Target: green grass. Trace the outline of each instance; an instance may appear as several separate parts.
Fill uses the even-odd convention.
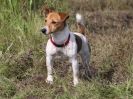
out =
[[[88,0],[83,1],[79,0],[78,2],[74,0],[68,2],[64,0],[0,0],[1,3],[0,8],[0,99],[133,99],[133,60],[133,26],[133,15],[131,11],[133,8],[132,4],[132,0],[129,0],[130,3],[126,3],[128,0],[123,1],[119,3],[120,0],[108,0],[108,2],[104,0],[103,1],[99,0]],[[47,37],[40,33],[40,30],[43,25],[44,18],[41,14],[44,5],[55,8],[55,10],[70,13],[69,25],[71,29],[76,31],[74,24],[75,20],[74,16],[75,12],[73,11],[83,11],[86,18],[87,24],[87,36],[90,41],[90,44],[92,49],[91,64],[96,70],[96,75],[90,82],[82,78],[80,80],[80,84],[76,87],[72,87],[72,70],[68,68],[71,66],[68,62],[64,63],[57,60],[55,61],[54,76],[54,85],[49,85],[45,83],[46,76],[45,55],[44,47],[45,47],[48,37]],[[81,3],[85,5],[81,7]],[[107,2],[107,5],[104,3]]]

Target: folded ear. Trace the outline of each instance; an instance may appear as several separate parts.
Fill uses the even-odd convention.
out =
[[[43,16],[47,16],[49,13],[54,11],[54,8],[51,7],[51,8],[44,7],[42,10],[42,14]]]
[[[65,22],[69,17],[69,15],[65,13],[59,13],[59,15],[61,19],[62,22]]]
[[[54,8],[45,8],[45,15],[47,16],[49,13],[54,11]]]

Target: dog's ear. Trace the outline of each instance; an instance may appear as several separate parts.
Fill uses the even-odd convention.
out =
[[[54,11],[55,9],[51,7],[52,8],[44,7],[42,10],[42,14],[43,16],[47,16],[49,13]]]
[[[46,17],[49,13],[54,11],[54,8],[50,7],[52,8],[45,8],[45,11],[44,12]]]
[[[65,22],[69,17],[69,15],[65,13],[59,13],[61,20],[61,22]]]

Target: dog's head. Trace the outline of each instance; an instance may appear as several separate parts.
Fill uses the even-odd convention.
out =
[[[41,32],[45,34],[49,34],[57,32],[63,30],[65,26],[66,22],[66,21],[69,17],[69,15],[65,13],[60,12],[56,12],[52,9],[50,9],[46,8],[45,11],[45,25],[41,30]]]

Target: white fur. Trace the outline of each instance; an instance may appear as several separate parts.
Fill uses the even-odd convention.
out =
[[[83,16],[81,14],[77,13],[76,15],[76,19],[77,23],[82,23],[80,24],[85,25],[85,22]]]
[[[78,78],[79,70],[79,66],[77,58],[77,45],[76,43],[74,34],[76,34],[80,36],[82,40],[82,47],[79,53],[83,61],[84,66],[85,65],[88,65],[89,58],[90,54],[89,52],[88,43],[86,37],[80,33],[73,32],[72,33],[69,29],[67,25],[62,31],[58,31],[58,32],[51,35],[53,40],[58,44],[62,44],[63,43],[68,39],[68,35],[70,34],[70,39],[69,43],[65,47],[61,47],[61,48],[55,46],[51,43],[50,38],[48,41],[46,47],[46,57],[47,73],[47,77],[46,82],[52,84],[53,84],[52,67],[53,69],[53,59],[54,55],[58,53],[59,52],[63,53],[64,55],[68,56],[72,64],[73,74],[73,80],[74,86],[78,84],[79,82]],[[79,18],[77,19],[80,19],[80,16],[76,16],[78,15],[75,16]]]

